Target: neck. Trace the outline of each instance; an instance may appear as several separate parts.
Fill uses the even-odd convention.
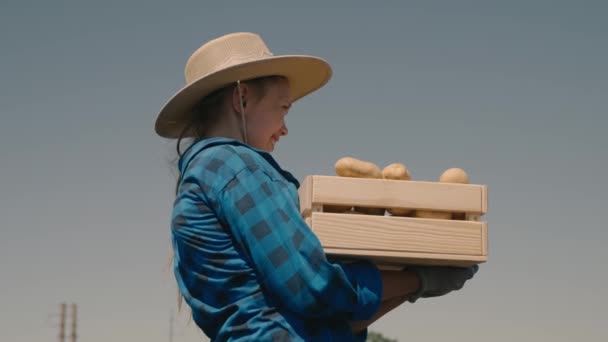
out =
[[[240,114],[236,113],[224,113],[224,115],[221,115],[221,120],[211,127],[209,129],[206,135],[208,137],[223,137],[238,140],[245,143],[243,135],[241,122],[240,118]]]

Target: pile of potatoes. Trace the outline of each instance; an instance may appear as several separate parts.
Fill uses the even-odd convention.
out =
[[[392,163],[381,169],[374,163],[357,159],[352,157],[344,157],[335,162],[335,170],[337,175],[343,177],[386,179],[407,181],[412,179],[407,167],[401,163]],[[334,205],[324,205],[324,211],[329,212],[352,212],[373,215],[384,215],[386,211],[391,215],[423,218],[446,219],[464,219],[464,213],[443,212],[439,211],[417,210],[398,208],[383,208],[353,207]],[[439,182],[469,184],[469,178],[466,172],[460,168],[449,168],[442,173],[439,178]]]

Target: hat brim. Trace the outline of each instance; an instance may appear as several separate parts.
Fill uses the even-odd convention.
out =
[[[332,75],[332,69],[326,61],[318,57],[302,55],[285,55],[281,56],[273,56],[254,61],[233,66],[207,75],[191,83],[180,90],[164,105],[157,117],[155,125],[155,132],[162,137],[176,139],[181,135],[192,114],[192,108],[205,96],[212,92],[237,80],[243,81],[260,77],[277,75],[286,77],[290,83],[291,98],[293,102],[318,89],[327,83]]]

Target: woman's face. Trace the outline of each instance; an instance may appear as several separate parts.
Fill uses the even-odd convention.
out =
[[[266,87],[264,96],[257,100],[247,104],[245,110],[248,138],[248,143],[253,147],[270,152],[274,151],[275,146],[281,137],[288,135],[288,130],[285,123],[285,117],[291,106],[290,90],[288,81],[284,79],[279,79],[278,81],[270,83]]]

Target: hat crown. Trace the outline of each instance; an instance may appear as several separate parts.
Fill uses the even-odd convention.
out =
[[[189,84],[211,73],[244,63],[259,60],[273,56],[272,52],[268,48],[260,36],[254,33],[243,32],[239,33],[232,33],[210,41],[203,45],[193,53],[186,64],[185,71],[185,75],[186,83]]]

